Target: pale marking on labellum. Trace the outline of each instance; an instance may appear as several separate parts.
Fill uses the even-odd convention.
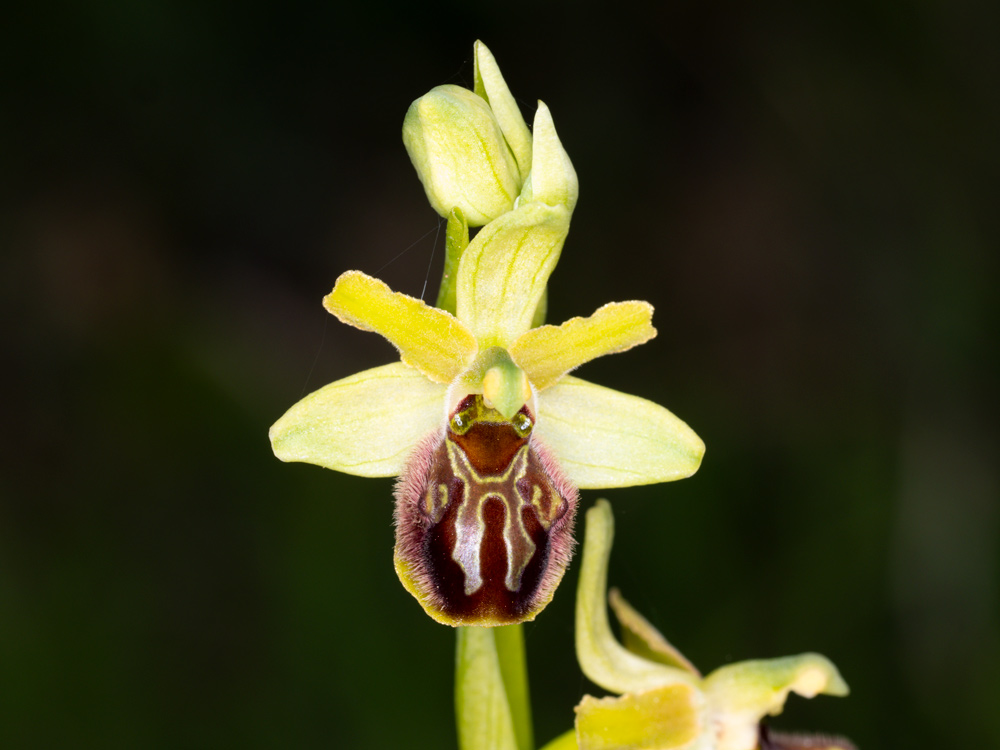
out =
[[[425,494],[425,508],[428,516],[437,522],[448,503],[448,489],[447,485],[443,483],[430,486]]]
[[[535,507],[537,517],[542,527],[547,531],[551,526],[552,520],[545,512],[542,505],[542,500],[546,495],[541,486],[536,483],[532,485],[532,490],[531,505]]]
[[[475,469],[459,446],[448,439],[447,448],[453,472],[464,484],[464,498],[455,519],[456,539],[452,559],[462,567],[465,577],[464,593],[468,596],[476,592],[483,584],[480,562],[480,552],[485,532],[483,510],[487,501],[494,497],[504,504],[505,518],[503,533],[508,563],[505,587],[512,592],[519,590],[522,575],[536,548],[523,525],[519,509],[524,504],[516,485],[527,472],[529,447],[525,445],[519,449],[502,474],[481,476]],[[520,537],[527,552],[515,568],[514,561],[515,534]],[[505,483],[515,497],[510,497],[494,488]]]

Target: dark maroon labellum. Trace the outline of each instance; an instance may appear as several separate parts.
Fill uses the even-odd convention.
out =
[[[502,625],[530,620],[547,604],[569,561],[572,548],[572,526],[578,493],[531,433],[533,424],[526,406],[509,421],[483,403],[482,395],[469,395],[457,406],[443,435],[435,434],[418,446],[396,490],[396,567],[404,584],[436,620],[453,625]]]

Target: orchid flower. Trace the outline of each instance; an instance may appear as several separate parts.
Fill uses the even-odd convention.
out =
[[[588,317],[535,328],[549,278],[559,258],[578,193],[576,174],[556,133],[549,110],[540,102],[530,134],[489,52],[477,42],[476,93],[436,90],[413,104],[404,126],[404,139],[434,207],[449,219],[449,254],[459,259],[450,285],[454,300],[432,307],[356,270],[343,273],[323,302],[326,309],[344,323],[382,335],[398,349],[401,361],[361,372],[317,390],[293,406],[269,431],[274,452],[283,461],[302,461],[365,477],[397,476],[395,568],[402,582],[434,619],[450,625],[498,625],[532,620],[551,598],[571,556],[578,488],[611,488],[686,478],[700,466],[704,444],[686,424],[658,404],[578,379],[568,373],[594,358],[626,350],[655,337],[650,304],[635,301],[606,304]],[[469,243],[467,212],[474,213],[482,228]],[[490,177],[476,182],[461,179],[467,173]]]
[[[790,691],[809,698],[819,694],[846,696],[849,689],[832,663],[815,652],[777,659],[746,661],[724,666],[705,677],[613,589],[609,598],[622,627],[626,648],[617,642],[610,631],[604,600],[614,523],[609,503],[601,500],[587,512],[587,526],[578,592],[576,620],[576,647],[581,668],[592,682],[620,696],[601,698],[585,696],[577,708],[575,743],[579,750],[723,750],[853,750],[853,745],[840,738],[769,733],[760,723],[766,715],[780,713]],[[564,746],[573,744],[571,735]]]

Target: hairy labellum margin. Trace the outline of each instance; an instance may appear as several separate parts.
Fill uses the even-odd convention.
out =
[[[843,737],[814,734],[795,734],[771,731],[763,722],[759,728],[759,750],[856,750],[855,745]]]
[[[472,394],[460,401],[445,428],[426,437],[414,450],[396,488],[396,569],[405,587],[414,595],[432,618],[447,625],[497,626],[531,620],[549,602],[570,560],[573,544],[572,531],[578,493],[542,444],[532,435],[533,419],[526,405],[510,421],[485,404],[482,395]]]

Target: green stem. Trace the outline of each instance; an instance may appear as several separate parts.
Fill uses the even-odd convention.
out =
[[[532,750],[533,745],[523,640],[519,624],[502,628],[464,627],[457,628],[456,675],[456,715],[460,750]]]
[[[534,746],[526,658],[522,624],[517,624],[495,628],[494,635],[501,673],[504,683],[514,725],[519,750],[532,750]]]
[[[459,263],[462,254],[469,243],[468,225],[461,211],[456,208],[450,214],[447,225],[446,234],[445,260],[442,279],[437,300],[436,307],[451,313],[456,314],[456,282]]]

